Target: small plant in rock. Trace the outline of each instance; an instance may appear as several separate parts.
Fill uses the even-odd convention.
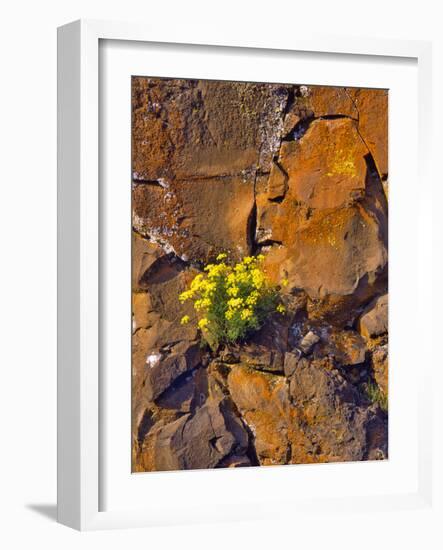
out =
[[[262,266],[264,256],[249,256],[233,266],[226,262],[227,255],[223,253],[217,256],[216,263],[212,263],[205,266],[203,272],[197,275],[192,281],[188,289],[179,295],[179,299],[182,303],[188,300],[192,300],[199,319],[198,324],[203,338],[215,352],[222,343],[234,343],[243,339],[253,332],[261,328],[267,316],[274,311],[285,314],[285,308],[281,301],[279,294],[279,287],[270,284]],[[190,317],[186,314],[181,320],[182,324],[190,323]],[[281,284],[285,286],[288,282],[284,279]]]
[[[365,387],[367,398],[373,403],[378,403],[381,409],[386,413],[388,409],[388,398],[382,391],[376,383],[372,382],[368,382]]]

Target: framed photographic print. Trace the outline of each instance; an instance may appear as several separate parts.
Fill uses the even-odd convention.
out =
[[[75,528],[89,529],[282,516],[291,509],[304,513],[332,503],[339,509],[386,510],[430,505],[430,437],[424,419],[431,406],[420,385],[431,374],[422,357],[432,351],[420,350],[422,369],[416,373],[417,349],[406,345],[407,333],[424,334],[419,319],[425,316],[426,274],[419,269],[430,229],[423,206],[429,200],[426,157],[429,110],[430,49],[427,43],[300,36],[279,42],[196,37],[194,45],[180,32],[167,39],[143,26],[82,20],[59,29],[59,474],[59,521]],[[412,219],[407,214],[418,201],[420,215]]]

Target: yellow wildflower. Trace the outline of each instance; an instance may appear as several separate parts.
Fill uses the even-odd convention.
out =
[[[258,289],[259,289],[263,286],[264,282],[264,276],[261,270],[259,269],[255,269],[251,271],[253,285]]]
[[[193,297],[194,293],[190,290],[186,291],[185,291],[180,294],[179,297],[180,302],[183,302]]]
[[[235,297],[237,296],[239,292],[239,288],[236,286],[232,286],[234,287],[228,287],[227,292],[228,295],[231,296]]]
[[[206,318],[202,318],[198,323],[198,325],[200,329],[204,329],[208,324],[208,319]]]
[[[209,271],[208,272],[208,278],[211,279],[215,278],[221,274],[222,274],[225,269],[226,269],[226,265],[224,264],[213,265],[209,264],[211,265],[205,267],[205,270]]]
[[[234,273],[230,273],[227,278],[227,281],[229,285],[235,284],[236,280],[236,274]]]
[[[204,283],[203,276],[202,274],[198,274],[193,280],[191,283],[190,288],[192,291],[196,291],[200,289]]]
[[[246,299],[246,304],[249,305],[254,305],[257,303],[259,295],[258,294],[256,291],[253,291]]]
[[[276,308],[277,312],[282,313],[282,314],[285,313],[286,309],[282,304],[278,304]]]
[[[227,258],[227,254],[225,253],[220,253],[216,258],[217,261],[223,260],[223,259]]]
[[[181,319],[181,321],[180,321],[182,325],[184,325],[188,323],[189,323],[190,319],[189,315],[184,315]]]
[[[227,302],[228,306],[229,307],[235,309],[240,307],[243,303],[243,299],[241,298],[232,298]]]
[[[287,278],[283,278],[285,279],[282,279],[281,284],[284,288],[285,287],[287,286],[289,282]]]
[[[243,309],[241,313],[241,318],[242,320],[246,320],[252,317],[252,310],[248,309]]]
[[[225,313],[225,317],[227,320],[231,320],[234,315],[234,311],[230,309],[228,309]]]

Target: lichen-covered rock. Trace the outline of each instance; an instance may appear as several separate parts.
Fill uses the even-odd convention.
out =
[[[387,457],[387,414],[366,398],[365,384],[375,381],[386,396],[388,384],[387,308],[388,240],[387,91],[318,86],[220,82],[134,77],[132,84],[133,127],[132,160],[132,411],[133,471],[145,471],[378,459]],[[270,316],[262,328],[243,342],[212,352],[200,348],[195,312],[190,303],[180,304],[178,297],[203,265],[225,250],[233,261],[249,254],[264,253],[267,274],[274,283],[289,282],[280,292],[287,313]],[[188,325],[179,324],[184,314],[192,319]]]
[[[364,363],[366,356],[367,349],[365,340],[355,330],[337,330],[331,327],[324,327],[322,342],[316,349],[316,357],[328,356],[334,358],[338,364],[345,366],[356,365]]]
[[[364,194],[367,168],[364,158],[368,151],[357,130],[357,122],[345,118],[330,120],[317,120],[312,122],[304,135],[297,140],[284,142],[280,150],[279,162],[288,175],[289,198],[309,208],[322,209],[330,209],[343,207],[353,202]]]
[[[298,348],[305,354],[309,354],[312,350],[315,345],[320,341],[320,336],[310,329],[303,337],[300,342]]]
[[[373,349],[371,358],[372,362],[374,377],[378,385],[386,397],[388,394],[388,344],[383,344],[385,345],[377,346]]]
[[[359,130],[373,157],[380,175],[384,180],[387,176],[388,172],[388,91],[381,89],[364,89],[350,88],[348,91],[352,97],[358,113]]]
[[[251,244],[249,233],[249,226],[254,207],[254,177],[250,175],[237,176],[176,182],[169,187],[154,185],[137,185],[133,191],[133,226],[141,234],[160,243],[165,250],[173,252],[185,261],[202,262],[212,258],[221,251],[230,250],[234,258],[250,254]]]
[[[283,127],[283,117],[288,95],[288,87],[279,85],[169,79],[165,80],[133,77],[132,86],[133,120],[133,174],[135,180],[146,181],[184,179],[238,174],[243,171],[259,169],[268,172],[273,155],[278,148]]]
[[[161,351],[148,354],[146,358],[144,377],[144,387],[148,401],[154,400],[160,395],[181,375],[192,370],[200,363],[201,357],[199,343],[194,343],[181,342],[172,347],[170,353],[164,354]]]
[[[383,458],[387,456],[387,427],[382,414],[378,409],[367,406],[355,388],[345,380],[327,359],[310,361],[302,359],[290,378],[289,391],[293,405],[289,436],[291,443],[291,463],[329,462],[365,460],[378,457]]]
[[[228,380],[229,391],[233,401],[239,410],[243,419],[251,431],[256,454],[261,465],[282,464],[286,463],[288,450],[288,439],[287,435],[288,423],[287,417],[289,404],[288,395],[288,388],[284,377],[258,371],[243,365],[234,365],[229,373]]]
[[[284,355],[288,347],[289,329],[288,319],[282,319],[280,314],[278,317],[274,316],[270,316],[262,328],[239,347],[237,354],[241,362],[258,370],[279,373],[283,373]]]
[[[295,111],[302,120],[306,118],[318,118],[332,116],[338,117],[339,116],[352,118],[358,120],[358,111],[354,101],[348,89],[328,86],[301,86],[298,92],[291,110]]]
[[[374,338],[388,332],[388,295],[386,294],[375,299],[366,309],[359,319],[358,324],[360,333],[367,339]]]
[[[196,410],[194,414],[182,416],[177,420],[159,429],[156,435],[156,440],[154,450],[154,462],[157,470],[172,470],[210,468],[216,467],[223,459],[232,453],[241,454],[246,451],[248,438],[246,432],[240,422],[232,417],[227,420],[226,415],[230,415],[225,406],[224,401],[209,401]],[[235,422],[236,431],[231,431],[228,421]]]
[[[257,232],[260,240],[278,243],[267,251],[266,263],[271,274],[277,276],[274,265],[278,267],[278,277],[285,273],[292,286],[304,289],[311,299],[325,300],[360,294],[364,301],[378,279],[382,277],[387,264],[386,223],[387,209],[381,185],[367,166],[366,158],[368,151],[357,130],[355,121],[348,119],[316,120],[299,140],[283,143],[279,161],[288,175],[288,189],[283,200],[278,203],[268,200],[265,193],[257,197]]]

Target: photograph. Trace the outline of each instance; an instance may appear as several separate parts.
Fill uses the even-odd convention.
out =
[[[143,472],[384,460],[388,457],[388,90],[297,84],[201,80],[131,76],[132,149],[131,184],[132,216],[132,349],[132,473]]]

